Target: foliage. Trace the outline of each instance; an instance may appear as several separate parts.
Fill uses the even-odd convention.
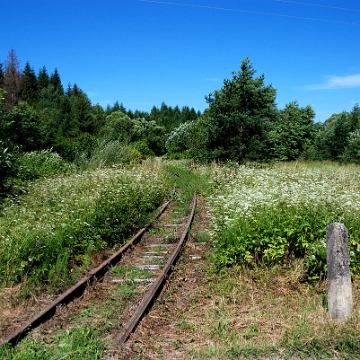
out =
[[[343,156],[343,159],[348,162],[352,162],[358,164],[359,166],[360,162],[360,129],[356,130],[350,134],[347,146],[345,149]]]
[[[271,158],[283,161],[296,160],[302,155],[304,155],[307,149],[313,142],[315,134],[315,129],[313,121],[315,113],[311,107],[300,108],[298,102],[291,102],[285,106],[285,108],[279,111],[274,128],[274,129],[268,132],[267,136],[268,146]]]
[[[220,186],[212,200],[215,243],[216,249],[215,260],[219,266],[238,264],[288,264],[297,258],[304,258],[304,271],[310,279],[321,277],[325,274],[326,255],[325,250],[325,230],[327,225],[335,221],[344,223],[350,233],[350,243],[351,269],[353,273],[360,271],[360,233],[356,225],[360,209],[359,185],[357,181],[358,169],[330,167],[312,167],[303,165],[298,169],[279,165],[272,168],[255,169],[247,168],[240,168],[230,171],[225,168],[219,169],[215,180]]]
[[[149,147],[149,146],[145,140],[141,140],[132,144],[132,147],[138,151],[143,156],[155,156],[155,153]]]
[[[9,190],[10,186],[9,181],[16,173],[17,151],[13,148],[8,146],[4,141],[0,140],[0,198],[4,197]]]
[[[182,124],[181,125],[171,132],[166,141],[165,146],[169,154],[175,153],[179,153],[183,152],[189,148],[188,140],[191,130],[195,123],[191,122],[187,122]]]
[[[318,128],[313,147],[313,159],[324,160],[328,159],[332,160],[352,162],[357,162],[356,147],[356,139],[357,135],[352,136],[353,133],[360,129],[360,108],[358,104],[356,104],[353,109],[349,112],[344,111],[338,114],[334,114],[322,124]],[[352,139],[352,143],[349,144],[350,139]]]
[[[4,359],[13,360],[21,359],[26,360],[31,360],[35,359],[42,360],[49,360],[62,359],[66,358],[70,355],[72,360],[99,360],[103,357],[104,351],[104,347],[99,337],[101,331],[92,326],[84,328],[78,327],[68,329],[54,339],[52,339],[57,345],[57,346],[52,343],[48,343],[43,341],[39,342],[34,339],[22,342],[21,349],[17,349],[3,346],[0,349],[0,357]]]
[[[43,130],[39,117],[35,110],[25,102],[21,102],[12,109],[12,110],[6,117],[5,121],[9,122],[8,123],[7,132],[8,137],[12,143],[18,146],[23,152],[36,150],[42,148]]]
[[[182,107],[181,109],[177,106],[174,107],[168,106],[163,102],[159,108],[153,106],[150,112],[148,121],[149,120],[155,121],[158,125],[164,127],[166,133],[168,134],[185,122],[197,120],[201,114],[193,109],[186,106]]]
[[[128,144],[132,141],[141,139],[141,128],[131,119],[125,114],[120,111],[115,111],[106,117],[105,124],[101,130],[99,134],[101,139],[105,141],[118,141],[123,143]]]
[[[208,141],[208,148],[212,153],[212,158],[228,159],[237,161],[240,165],[247,155],[253,139],[260,138],[268,125],[274,122],[276,114],[275,100],[276,92],[274,88],[270,85],[266,86],[264,82],[264,75],[254,79],[255,71],[250,60],[247,58],[242,61],[239,72],[232,71],[232,80],[224,79],[224,86],[220,89],[209,95],[206,99],[209,104]]]
[[[249,219],[237,218],[219,237],[216,243],[218,254],[216,258],[217,265],[250,264],[262,264],[266,265],[283,264],[289,264],[297,258],[305,258],[305,264],[307,276],[312,279],[325,276],[326,270],[326,226],[330,220],[327,213],[318,209],[302,207],[298,208],[290,207],[285,204],[279,204],[277,207],[254,209],[254,215]]]
[[[0,271],[2,282],[1,286],[12,286],[20,281],[24,283],[24,289],[34,283],[41,287],[45,285],[54,291],[59,287],[66,287],[74,276],[85,268],[93,251],[123,242],[128,235],[147,221],[152,212],[163,200],[168,190],[165,173],[151,167],[146,168],[139,167],[128,170],[118,168],[98,170],[40,179],[28,185],[26,193],[14,200],[9,199],[4,204],[0,219],[0,240],[3,245],[0,254]]]
[[[117,165],[140,164],[141,154],[138,150],[133,147],[129,145],[125,145],[119,141],[115,140],[115,141],[106,142],[102,142],[94,149],[90,158],[87,163],[87,167],[92,168],[98,168],[112,166]]]
[[[21,84],[22,86],[22,100],[27,102],[29,105],[34,106],[36,105],[37,97],[37,78],[34,70],[29,63],[30,62],[27,62],[23,71]]]
[[[49,177],[49,176],[65,174],[71,172],[75,167],[62,159],[57,153],[50,150],[40,150],[38,151],[28,152],[23,154],[19,156],[18,160],[18,164],[17,168],[18,170],[16,178],[22,180],[33,180],[39,178]]]

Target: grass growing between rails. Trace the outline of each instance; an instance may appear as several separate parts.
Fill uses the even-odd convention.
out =
[[[0,261],[1,287],[8,288],[22,282],[25,293],[27,286],[33,292],[45,286],[54,292],[65,288],[78,277],[89,264],[92,253],[100,249],[120,244],[139,227],[146,223],[154,210],[161,204],[169,192],[166,173],[155,162],[132,168],[124,168],[116,167],[39,179],[28,185],[27,193],[18,197],[16,201],[8,200],[2,208],[0,218]]]
[[[214,182],[218,185],[218,189],[210,198],[214,230],[215,252],[215,261],[220,266],[238,264],[288,264],[296,258],[304,259],[304,276],[312,280],[323,277],[326,271],[326,226],[334,221],[344,223],[349,232],[350,239],[349,243],[352,274],[360,271],[360,229],[359,225],[360,211],[360,168],[339,166],[334,164],[307,163],[292,163],[290,164],[277,164],[271,167],[257,168],[252,167],[214,168]]]

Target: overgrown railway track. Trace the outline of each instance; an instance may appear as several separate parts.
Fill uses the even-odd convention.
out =
[[[110,340],[114,347],[124,343],[135,328],[145,312],[148,311],[155,298],[159,294],[169,275],[172,271],[184,245],[195,214],[196,202],[196,194],[194,194],[191,206],[190,216],[184,217],[180,215],[171,219],[167,211],[170,206],[170,202],[165,203],[156,217],[157,222],[150,223],[142,229],[128,242],[105,261],[91,271],[77,283],[34,316],[26,320],[23,324],[2,340],[0,345],[9,344],[15,346],[27,335],[38,327],[54,317],[60,312],[63,316],[67,305],[80,297],[86,292],[89,292],[100,283],[103,288],[113,287],[119,284],[129,281],[141,283],[142,292],[126,311],[119,315],[118,333]],[[110,270],[117,266],[121,268],[136,268],[147,272],[146,278],[136,279],[130,279],[118,276]]]

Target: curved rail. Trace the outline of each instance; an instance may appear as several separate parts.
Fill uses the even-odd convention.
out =
[[[151,226],[152,222],[150,222],[143,228],[130,240],[114,254],[96,268],[91,271],[77,283],[60,296],[50,304],[46,308],[30,319],[22,326],[13,332],[7,337],[1,341],[0,346],[7,344],[15,345],[31,331],[31,330],[50,319],[56,313],[56,307],[62,304],[66,304],[83,294],[87,287],[96,281],[102,279],[106,272],[120,260],[123,255],[127,251],[140,240],[145,231]],[[155,218],[156,219],[164,212],[170,203],[168,200],[159,211]]]
[[[171,271],[173,266],[177,259],[185,242],[187,235],[194,217],[196,205],[196,194],[194,193],[192,210],[187,223],[186,228],[182,234],[181,238],[178,243],[174,251],[164,267],[162,271],[145,295],[143,299],[137,308],[132,316],[125,325],[123,329],[116,339],[114,344],[117,345],[125,343],[131,333],[137,325],[143,315],[148,308],[150,303],[154,300],[156,296],[162,288],[168,275]]]

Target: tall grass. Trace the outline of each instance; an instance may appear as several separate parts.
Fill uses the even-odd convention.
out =
[[[359,181],[360,167],[345,167],[327,163],[294,163],[290,164],[277,164],[271,167],[256,168],[252,167],[213,168],[213,182],[219,186],[216,192],[210,199],[213,213],[214,235],[216,246],[215,260],[219,266],[246,263],[282,264],[291,262],[295,258],[305,258],[305,271],[310,278],[322,277],[326,271],[326,226],[333,221],[344,223],[350,233],[351,267],[353,272],[360,270],[360,230],[357,225],[360,214],[360,185]]]
[[[156,163],[127,169],[118,167],[101,169],[39,179],[27,185],[27,193],[12,200],[8,199],[4,204],[0,216],[0,270],[2,287],[10,287],[20,282],[41,285],[47,284],[54,290],[68,285],[74,275],[86,268],[93,251],[123,243],[126,237],[149,219],[150,214],[163,200],[168,193],[168,186],[166,182],[166,175]]]

